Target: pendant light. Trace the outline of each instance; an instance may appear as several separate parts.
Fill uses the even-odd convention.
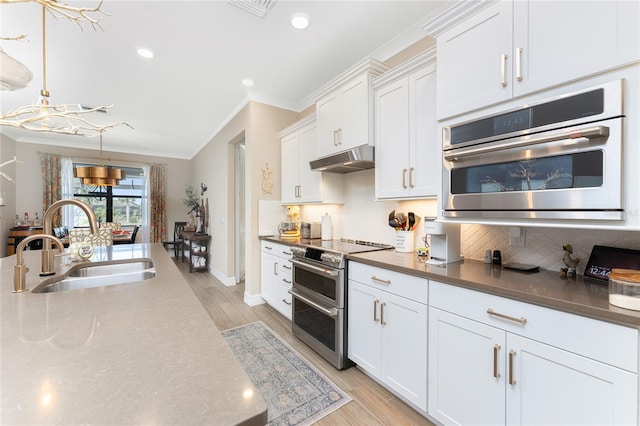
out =
[[[119,181],[125,178],[125,172],[117,168],[103,165],[102,150],[102,132],[100,132],[100,141],[99,162],[99,166],[79,166],[74,169],[74,177],[80,178],[82,185],[107,186],[114,186],[118,185]]]

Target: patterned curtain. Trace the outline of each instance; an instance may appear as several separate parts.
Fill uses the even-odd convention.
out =
[[[61,176],[62,172],[61,159],[59,155],[51,154],[40,154],[43,189],[43,213],[47,210],[50,205],[62,198],[62,181]],[[53,227],[57,227],[61,226],[61,217],[59,209],[53,217]]]
[[[165,202],[166,196],[165,173],[165,166],[152,163],[149,167],[149,215],[150,219],[149,228],[149,242],[160,242],[166,239],[166,209]]]

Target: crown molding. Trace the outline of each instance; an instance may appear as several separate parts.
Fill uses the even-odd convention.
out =
[[[314,93],[311,97],[314,102],[316,102],[325,95],[334,91],[347,82],[367,71],[370,77],[375,77],[385,72],[391,68],[389,66],[375,59],[368,57],[338,76],[330,82]]]
[[[409,74],[427,65],[432,64],[435,68],[436,58],[436,47],[432,47],[391,69],[375,78],[372,83],[372,87],[375,89],[388,83],[398,78]]]
[[[497,0],[460,0],[452,6],[423,26],[423,30],[431,37],[437,37],[452,26],[466,18],[470,15],[492,4],[497,2]]]

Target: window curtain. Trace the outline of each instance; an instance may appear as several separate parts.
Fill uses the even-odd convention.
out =
[[[73,191],[73,160],[69,157],[61,157],[62,191],[62,199],[70,199],[74,198]],[[62,206],[62,225],[70,229],[74,227],[74,208],[72,205]]]
[[[166,208],[165,204],[166,196],[166,192],[165,177],[166,173],[165,166],[157,164],[152,164],[145,168],[145,175],[147,176],[145,188],[145,193],[143,197],[143,210],[145,210],[145,215],[148,225],[148,242],[160,242],[166,239]]]
[[[61,158],[59,155],[51,154],[40,154],[43,194],[43,212],[46,212],[50,205],[62,198],[62,169]],[[53,218],[53,227],[60,227],[62,222],[60,213],[56,212]]]

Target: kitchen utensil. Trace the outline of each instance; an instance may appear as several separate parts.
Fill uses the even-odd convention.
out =
[[[398,222],[398,226],[401,231],[404,231],[407,222],[407,218],[405,214],[403,213],[398,213],[396,217]]]
[[[389,226],[395,229],[398,229],[399,225],[397,219],[394,218],[394,219],[389,220]]]
[[[411,231],[412,231],[415,224],[416,224],[416,220],[415,215],[413,212],[409,212],[408,215],[408,230]]]

